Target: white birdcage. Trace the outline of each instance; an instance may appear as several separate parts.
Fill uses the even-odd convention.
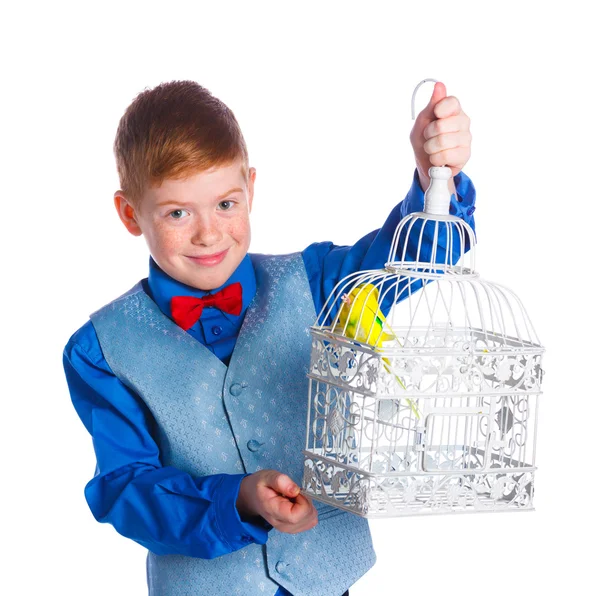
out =
[[[447,184],[452,172],[446,167],[430,169],[431,185],[425,195],[424,213],[413,213],[402,220],[396,230],[387,264],[383,270],[364,271],[344,278],[333,291],[311,330],[312,345],[303,491],[313,498],[369,518],[452,512],[531,510],[535,467],[536,420],[542,373],[542,348],[520,300],[507,288],[481,279],[475,271],[475,237],[469,225],[449,213],[450,195]]]

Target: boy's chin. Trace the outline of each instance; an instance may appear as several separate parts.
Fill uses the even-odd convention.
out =
[[[208,272],[205,274],[196,274],[184,282],[185,283],[190,286],[203,291],[212,291],[224,285],[232,275],[233,271],[225,270],[227,271],[220,271]]]

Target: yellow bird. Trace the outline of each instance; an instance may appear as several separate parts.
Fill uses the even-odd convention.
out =
[[[371,346],[377,349],[382,347],[383,342],[395,339],[401,346],[400,341],[391,328],[387,325],[385,317],[379,308],[379,291],[374,285],[367,283],[357,285],[349,294],[341,295],[343,303],[337,323],[333,331]],[[408,400],[412,410],[416,417],[420,419],[418,410],[413,400]],[[387,358],[383,358],[385,370],[391,372],[390,362]],[[397,375],[393,375],[401,387],[406,390],[406,387]],[[385,324],[391,333],[384,332],[383,328]]]

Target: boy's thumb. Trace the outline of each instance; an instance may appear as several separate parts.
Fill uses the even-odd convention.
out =
[[[291,498],[296,497],[300,493],[300,489],[298,485],[285,474],[279,474],[276,483],[277,485],[275,489],[283,495]]]
[[[425,108],[421,113],[420,116],[427,118],[429,120],[435,120],[436,118],[434,111],[435,106],[444,98],[446,97],[447,93],[444,83],[437,82],[434,87],[432,95],[428,104]]]

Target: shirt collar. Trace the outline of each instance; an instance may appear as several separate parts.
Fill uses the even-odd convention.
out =
[[[151,296],[161,310],[167,317],[171,318],[171,310],[170,306],[171,298],[175,296],[193,296],[199,298],[205,296],[208,292],[190,286],[176,280],[163,271],[156,263],[151,256],[148,280],[148,285]],[[242,310],[239,316],[222,313],[229,319],[233,321],[244,316],[245,312],[256,293],[256,281],[254,269],[249,255],[247,254],[228,280],[221,286],[209,292],[213,294],[232,283],[240,282],[242,286]]]

